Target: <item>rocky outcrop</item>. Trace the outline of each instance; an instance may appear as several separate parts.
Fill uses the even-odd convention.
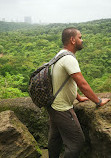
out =
[[[14,112],[20,121],[27,127],[29,131],[34,137],[38,143],[39,146],[43,148],[45,148],[47,146],[48,132],[48,116],[46,111],[43,107],[43,109],[40,109],[32,103],[32,101],[30,97],[26,97],[26,98],[7,99],[4,99],[0,100],[0,112],[7,110],[9,110],[14,111]]]
[[[99,108],[98,109],[94,103],[90,101],[87,101],[82,103],[75,102],[74,104],[74,108],[80,122],[85,135],[86,141],[83,151],[81,154],[80,158],[111,158],[111,101],[104,106]],[[26,125],[31,133],[36,139],[39,144],[40,148],[42,147],[46,148],[47,147],[48,129],[48,116],[46,110],[37,108],[32,102],[30,98],[26,98],[18,98],[14,99],[0,100],[0,112],[8,109],[13,110],[16,115],[21,121],[23,123]],[[96,94],[100,97],[107,97],[111,99],[111,93],[104,93],[100,94]],[[43,155],[46,157],[46,154]]]
[[[77,102],[74,104],[74,108],[75,110],[77,115],[83,129],[85,135],[86,141],[84,152],[82,153],[80,158],[111,158],[111,101],[102,107],[97,108],[95,104],[90,101],[86,101],[88,102],[78,103]],[[111,93],[105,93],[101,94],[96,94],[100,97],[104,97],[103,98],[107,97],[111,99]]]
[[[0,113],[0,158],[39,158],[41,154],[40,149],[39,149],[37,144],[35,140],[29,132],[27,128],[21,123],[15,115],[14,112],[10,111],[5,111]]]

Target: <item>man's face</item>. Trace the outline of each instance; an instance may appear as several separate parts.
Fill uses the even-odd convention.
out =
[[[75,38],[75,45],[76,51],[81,50],[83,47],[83,43],[82,36],[80,32],[81,31],[77,31],[77,34]]]

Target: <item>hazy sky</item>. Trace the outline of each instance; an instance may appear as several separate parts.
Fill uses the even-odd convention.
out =
[[[19,21],[23,21],[25,16],[29,16],[31,17],[33,22],[38,22],[53,23],[82,22],[88,21],[105,18],[111,18],[111,0],[0,0],[0,21],[3,17],[4,18],[8,21],[14,20]]]

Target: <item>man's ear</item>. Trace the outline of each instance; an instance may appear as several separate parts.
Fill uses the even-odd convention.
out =
[[[75,38],[72,36],[70,39],[71,42],[74,46],[75,42]]]

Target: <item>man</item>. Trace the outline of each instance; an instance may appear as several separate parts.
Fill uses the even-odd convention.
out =
[[[84,135],[82,131],[81,127],[75,113],[73,109],[73,101],[76,99],[81,102],[85,101],[89,99],[94,102],[99,106],[103,106],[105,104],[110,100],[108,99],[99,99],[96,95],[92,90],[89,85],[84,78],[80,70],[78,62],[76,58],[71,55],[67,55],[63,57],[58,61],[57,61],[53,67],[52,77],[53,83],[53,93],[55,94],[59,88],[69,75],[70,77],[69,79],[63,88],[59,93],[55,99],[52,105],[49,109],[48,111],[50,116],[50,126],[49,139],[48,144],[49,158],[59,158],[60,152],[61,152],[62,144],[64,144],[65,149],[64,158],[78,158],[79,155],[84,143]],[[65,28],[62,34],[62,40],[64,47],[64,49],[60,51],[57,55],[66,51],[72,52],[74,55],[79,49],[80,51],[83,47],[83,42],[81,34],[79,30],[72,28]],[[81,92],[87,97],[81,97],[77,92],[77,85]]]

